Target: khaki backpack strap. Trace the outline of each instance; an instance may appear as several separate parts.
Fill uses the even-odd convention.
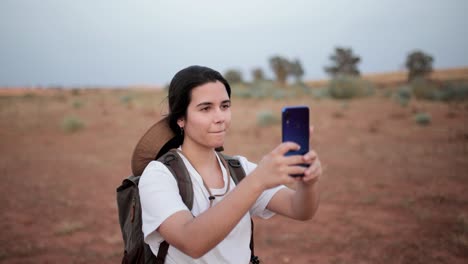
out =
[[[228,163],[230,172],[233,179],[236,185],[245,177],[245,172],[239,160],[233,157],[226,155],[222,153],[218,153],[221,158],[222,158]]]
[[[165,164],[177,181],[179,192],[185,205],[191,210],[193,206],[193,189],[191,180],[190,175],[183,161],[175,149],[171,149],[157,160]],[[156,264],[164,264],[166,255],[168,254],[169,245],[166,241],[162,241],[160,245],[156,259]]]
[[[179,155],[175,149],[172,149],[158,159],[158,160],[165,164],[177,181],[179,192],[185,205],[191,210],[193,205],[193,191],[192,182],[188,171],[182,159]]]

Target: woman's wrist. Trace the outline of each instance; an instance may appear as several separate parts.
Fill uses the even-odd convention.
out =
[[[255,174],[257,173],[255,169],[249,176],[250,177],[246,177],[245,181],[254,193],[262,193],[266,188]]]

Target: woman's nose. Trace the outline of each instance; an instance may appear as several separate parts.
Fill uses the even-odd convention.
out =
[[[220,109],[219,109],[215,111],[214,116],[214,122],[216,123],[220,123],[224,122],[226,118],[226,114]]]

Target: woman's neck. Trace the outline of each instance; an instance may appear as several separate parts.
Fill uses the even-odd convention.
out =
[[[189,141],[185,141],[181,146],[182,151],[184,155],[188,158],[194,167],[199,168],[204,168],[209,167],[214,165],[212,164],[217,164],[216,154],[213,148],[208,148],[195,144]]]
[[[197,144],[191,144],[192,142],[187,141],[181,146],[182,152],[187,158],[195,169],[200,175],[206,184],[211,188],[221,188],[225,185],[222,177],[221,169],[218,162],[214,148],[206,148],[201,146]]]

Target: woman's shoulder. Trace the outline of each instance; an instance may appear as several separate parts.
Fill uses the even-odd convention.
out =
[[[175,180],[167,166],[162,163],[162,162],[154,160],[149,163],[148,164],[144,170],[142,174],[140,179],[139,186],[143,185],[157,182],[160,184],[164,182],[170,182],[175,181]]]

